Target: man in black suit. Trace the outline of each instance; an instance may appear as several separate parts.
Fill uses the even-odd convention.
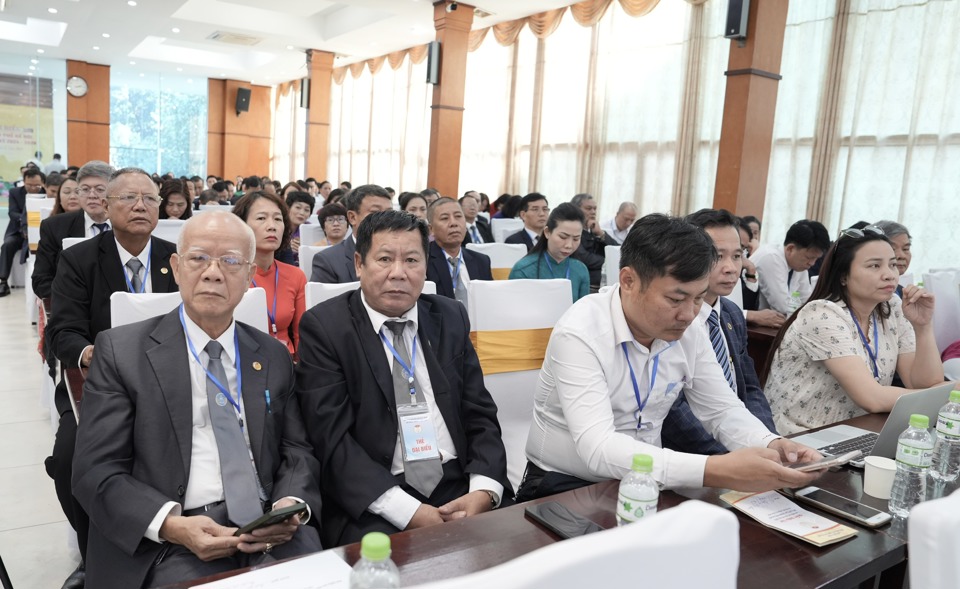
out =
[[[160,200],[157,187],[145,171],[126,167],[116,172],[108,184],[103,200],[113,228],[62,252],[51,290],[51,314],[46,334],[52,351],[64,368],[89,367],[94,354],[94,342],[97,334],[111,327],[110,295],[115,292],[173,292],[178,289],[169,268],[169,259],[176,249],[174,244],[150,236],[158,221]],[[52,455],[46,462],[46,470],[54,480],[59,500],[68,519],[78,534],[81,556],[85,558],[89,518],[73,497],[71,485],[72,467],[76,437],[76,418],[71,408],[65,384],[61,381],[54,396],[60,419]],[[81,568],[69,577],[64,587],[83,587],[83,563]]]
[[[584,263],[589,271],[591,288],[598,289],[601,285],[602,270],[605,262],[605,246],[620,244],[606,234],[597,221],[597,203],[591,194],[582,193],[575,196],[570,202],[582,210],[586,221],[582,233],[579,247],[571,256]]]
[[[26,247],[27,221],[26,198],[27,194],[41,194],[46,180],[44,174],[37,168],[29,165],[23,173],[24,182],[23,186],[9,190],[8,211],[10,220],[4,234],[3,244],[0,248],[0,298],[10,294],[10,288],[7,282],[17,255]]]
[[[356,270],[361,282],[360,291],[352,291],[309,309],[301,321],[297,385],[304,421],[322,465],[321,489],[323,493],[322,537],[327,547],[358,541],[368,531],[389,533],[437,524],[486,511],[513,495],[506,474],[506,458],[494,402],[484,386],[479,360],[469,338],[469,324],[465,307],[445,297],[420,294],[426,277],[428,235],[426,225],[407,213],[392,210],[371,214],[357,229]]]
[[[313,259],[310,281],[325,283],[347,283],[357,281],[354,260],[357,227],[364,218],[374,212],[392,209],[392,201],[389,195],[382,187],[375,185],[362,185],[348,193],[341,202],[347,209],[347,220],[353,231],[352,235],[339,243],[318,253]]]
[[[71,237],[79,238],[95,236],[109,229],[109,222],[103,201],[107,184],[115,171],[113,167],[103,161],[90,161],[78,171],[78,191],[82,210],[56,215],[42,221],[40,227],[40,238],[37,249],[34,270],[31,278],[34,292],[39,298],[50,298],[52,283],[56,272],[64,238]]]
[[[550,210],[547,198],[539,193],[531,193],[524,196],[521,200],[519,215],[524,224],[524,228],[506,238],[504,243],[526,245],[528,254],[541,237],[549,216]]]
[[[466,245],[470,243],[482,244],[495,242],[490,225],[489,221],[482,216],[478,215],[480,197],[476,191],[468,191],[459,199],[459,203],[463,212],[466,225],[466,231],[463,240],[462,245]]]
[[[435,241],[429,245],[429,258],[427,270],[427,279],[437,284],[437,294],[458,300],[467,307],[467,288],[471,280],[492,280],[490,257],[483,254],[469,250],[461,245],[465,231],[465,217],[460,205],[452,199],[443,197],[428,206],[427,216]]]
[[[182,308],[150,320],[102,332],[96,339],[97,350],[85,387],[82,419],[78,430],[74,492],[91,517],[87,574],[91,588],[125,589],[166,584],[321,550],[317,531],[294,518],[235,537],[236,528],[252,521],[266,510],[305,501],[314,513],[320,512],[319,465],[310,448],[295,396],[293,366],[287,349],[261,331],[233,320],[233,311],[244,295],[254,272],[255,238],[251,229],[232,213],[211,212],[191,218],[182,231],[182,252],[173,256],[170,266],[184,296]]]

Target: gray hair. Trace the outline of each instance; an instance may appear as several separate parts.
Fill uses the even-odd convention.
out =
[[[97,160],[89,161],[79,169],[76,175],[76,179],[78,183],[88,177],[100,178],[106,182],[110,181],[115,172],[115,168],[105,162]]]
[[[886,220],[881,220],[874,224],[877,227],[883,231],[884,235],[888,238],[892,238],[901,235],[906,235],[910,240],[912,238],[907,228],[902,224],[894,221]]]
[[[186,221],[180,233],[177,243],[177,254],[183,255],[185,248],[185,237],[188,232],[188,228],[203,221],[209,222],[219,220],[226,223],[235,223],[241,230],[247,238],[249,243],[247,254],[248,261],[253,262],[256,255],[256,238],[253,229],[231,211],[206,210],[194,215]]]
[[[636,213],[637,208],[635,203],[627,201],[620,203],[618,210],[618,214],[624,212],[629,209],[633,209]]]
[[[593,200],[594,198],[593,196],[587,193],[581,193],[576,195],[571,199],[570,203],[579,208],[582,208],[584,201],[589,200]]]
[[[126,167],[114,171],[109,178],[109,181],[107,185],[107,191],[110,192],[112,187],[120,177],[127,175],[142,175],[153,183],[153,180],[149,173],[140,168],[134,167]]]

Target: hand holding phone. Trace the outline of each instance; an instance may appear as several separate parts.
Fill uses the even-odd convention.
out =
[[[827,456],[818,461],[806,463],[794,463],[787,466],[800,472],[807,472],[826,469],[845,464],[862,456],[862,450],[857,450],[838,456]]]
[[[272,510],[259,518],[239,528],[233,535],[238,536],[249,533],[255,530],[280,523],[296,515],[302,517],[307,514],[307,505],[303,502],[299,502],[289,506]]]

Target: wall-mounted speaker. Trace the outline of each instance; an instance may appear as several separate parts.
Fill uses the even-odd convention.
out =
[[[249,111],[251,93],[251,89],[241,87],[237,89],[236,110],[238,116],[243,112]]]
[[[304,78],[301,80],[300,103],[300,107],[306,109],[310,108],[310,93],[311,89],[310,82],[310,78]]]
[[[747,27],[749,12],[750,0],[729,0],[724,37],[731,39],[747,39]]]
[[[427,55],[427,71],[426,82],[435,85],[440,83],[439,73],[441,54],[439,41],[433,41],[428,44]]]

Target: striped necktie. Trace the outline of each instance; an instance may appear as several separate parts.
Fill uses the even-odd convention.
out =
[[[730,358],[727,351],[726,342],[720,328],[719,318],[716,310],[712,310],[708,318],[709,333],[712,346],[719,364],[730,387],[736,394],[737,390],[730,364]]]

